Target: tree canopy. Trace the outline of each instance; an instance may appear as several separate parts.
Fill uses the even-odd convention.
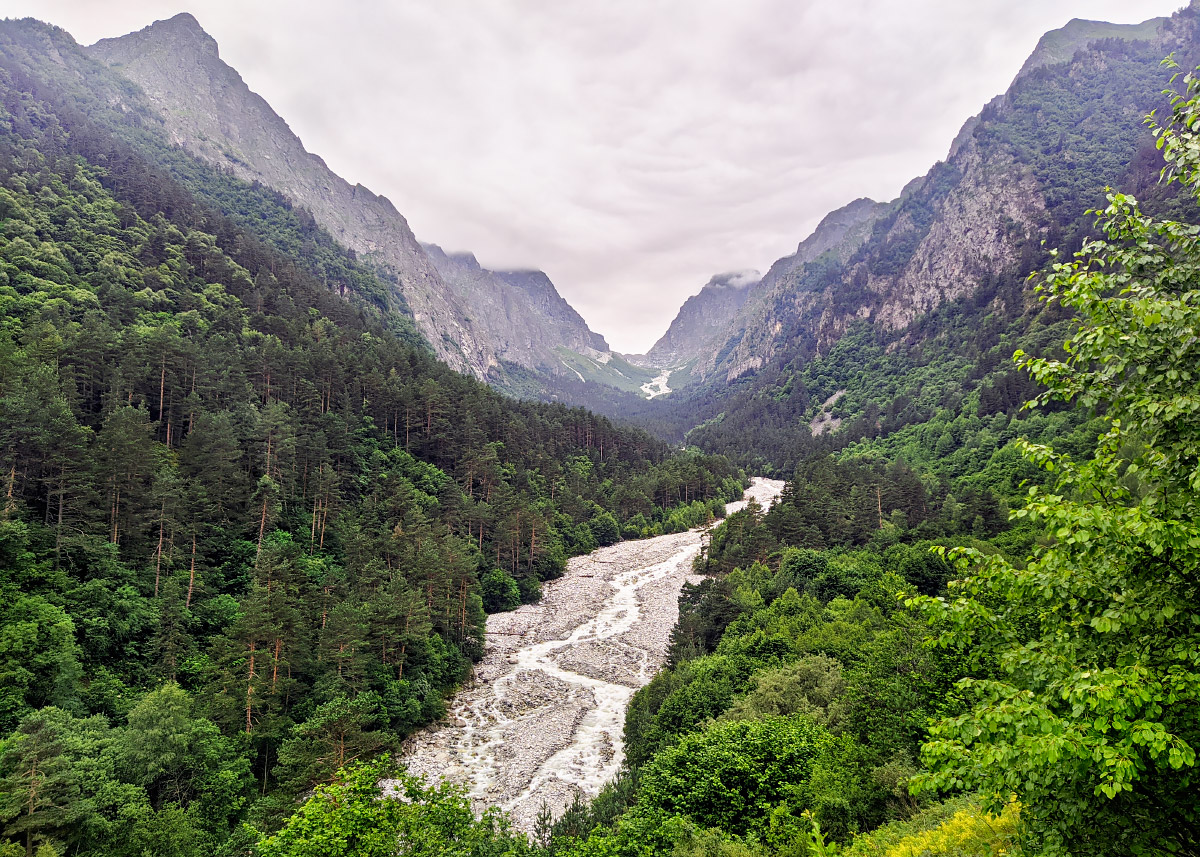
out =
[[[1020,564],[968,549],[955,552],[966,573],[949,598],[919,602],[942,630],[939,643],[996,657],[1000,675],[961,683],[975,702],[970,710],[936,724],[922,754],[931,771],[919,781],[926,787],[981,789],[995,809],[1017,794],[1023,817],[1044,854],[1182,853],[1200,847],[1196,755],[1200,734],[1200,292],[1200,226],[1145,216],[1134,198],[1112,191],[1098,221],[1104,236],[1086,241],[1071,260],[1056,261],[1039,287],[1045,299],[1072,308],[1081,320],[1062,360],[1016,356],[1046,389],[1037,401],[1059,398],[1102,411],[1107,427],[1090,458],[1080,461],[1042,445],[1023,444],[1025,455],[1057,478],[1050,486],[1031,488],[1027,504],[1015,514],[1044,526],[1049,540]],[[1200,203],[1200,80],[1188,73],[1185,94],[1173,94],[1171,122],[1151,125],[1166,159],[1165,179],[1181,183]]]

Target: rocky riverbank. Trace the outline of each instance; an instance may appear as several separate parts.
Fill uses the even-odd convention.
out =
[[[623,760],[622,733],[626,708],[634,691],[648,682],[665,660],[670,633],[677,619],[679,589],[692,576],[692,564],[707,533],[702,529],[619,544],[571,560],[563,577],[546,585],[541,602],[487,618],[486,655],[476,669],[473,682],[456,695],[446,721],[409,739],[402,754],[410,772],[463,785],[480,807],[496,805],[510,811],[517,826],[530,831],[543,802],[557,815],[579,794],[590,797],[618,772]],[[746,496],[767,507],[783,488],[782,481],[755,479]],[[744,501],[727,506],[730,513],[746,505]]]

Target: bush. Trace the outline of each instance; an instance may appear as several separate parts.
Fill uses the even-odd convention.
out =
[[[514,609],[522,603],[522,595],[518,582],[502,569],[494,569],[481,576],[481,586],[484,609],[489,613],[500,612]]]

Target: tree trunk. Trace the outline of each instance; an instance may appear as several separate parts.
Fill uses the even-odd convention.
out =
[[[16,472],[15,461],[10,470],[10,474],[8,479],[7,494],[5,509],[5,518],[7,519],[15,510],[14,493]]]
[[[163,422],[165,391],[165,350],[162,356],[162,360],[160,374],[160,406],[158,420],[161,424]]]
[[[185,604],[185,608],[190,607],[190,603],[192,599],[194,587],[196,550],[196,535],[193,529],[192,546],[189,577],[189,584]]]
[[[64,514],[65,492],[65,465],[60,467],[60,475],[58,505],[55,548],[55,568],[59,568],[61,549],[61,536]]]
[[[157,597],[159,591],[162,553],[164,534],[165,504],[165,498],[160,509],[160,523],[158,540],[156,552],[156,562],[155,575],[154,596]]]
[[[252,728],[252,707],[253,681],[256,676],[255,671],[256,644],[252,640],[249,647],[250,651],[250,655],[248,671],[248,680],[246,698],[246,733],[250,735]]]
[[[312,553],[315,547],[319,503],[319,499],[314,496],[314,503],[312,517],[310,536],[310,554]]]
[[[112,517],[112,526],[111,543],[115,545],[119,543],[119,527],[118,523],[119,509],[119,488],[115,488],[113,496]]]
[[[261,548],[265,533],[265,528],[267,521],[267,516],[269,500],[269,496],[264,496],[262,508],[256,553],[255,567],[257,568],[258,563],[261,552]]]

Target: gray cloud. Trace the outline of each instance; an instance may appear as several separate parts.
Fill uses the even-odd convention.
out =
[[[612,0],[589,2],[433,0],[323,4],[283,0],[209,0],[190,9],[220,44],[223,56],[337,172],[391,198],[420,237],[451,250],[469,249],[488,267],[542,267],[590,324],[620,350],[643,351],[665,330],[679,305],[718,271],[760,268],[791,252],[826,212],[862,195],[885,200],[943,156],[961,123],[1008,84],[1043,32],[1076,17],[1132,22],[1173,11],[1183,0],[910,0]],[[0,15],[30,15],[59,24],[84,43],[127,32],[188,8],[159,0],[3,0]]]

